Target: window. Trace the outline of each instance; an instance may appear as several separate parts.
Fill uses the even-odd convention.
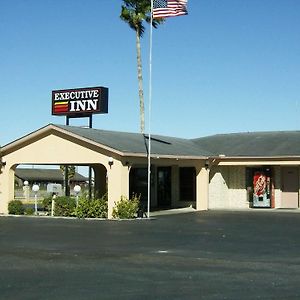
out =
[[[130,197],[134,194],[140,195],[141,197],[141,201],[143,202],[147,202],[147,195],[148,177],[148,172],[147,168],[132,168],[130,171]]]
[[[196,172],[194,167],[183,167],[179,169],[180,190],[180,201],[196,201]]]

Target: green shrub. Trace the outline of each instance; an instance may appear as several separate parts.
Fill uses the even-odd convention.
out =
[[[13,200],[9,202],[8,206],[8,210],[9,214],[16,215],[23,215],[25,210],[24,207],[23,203],[19,200]]]
[[[113,209],[112,215],[114,218],[125,219],[131,219],[136,217],[137,213],[138,209],[139,211],[140,198],[135,195],[130,199],[125,198],[127,197],[121,196],[121,200],[116,203],[115,202],[115,207]]]
[[[50,196],[51,197],[47,197],[42,200],[42,206],[43,210],[50,213],[51,212],[52,202],[52,197]]]
[[[75,216],[76,203],[75,198],[70,197],[66,197],[62,196],[63,197],[57,197],[55,200],[54,216],[61,216],[68,217]]]
[[[75,211],[78,218],[107,218],[108,209],[108,205],[106,197],[102,197],[104,198],[98,199],[89,200],[85,198],[81,198],[78,203],[78,206]]]
[[[35,211],[34,209],[29,207],[30,208],[26,208],[24,213],[26,214],[24,215],[34,215]]]

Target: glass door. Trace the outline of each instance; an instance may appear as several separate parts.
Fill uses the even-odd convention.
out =
[[[158,167],[157,170],[157,194],[158,206],[161,207],[167,208],[171,207],[171,167]]]

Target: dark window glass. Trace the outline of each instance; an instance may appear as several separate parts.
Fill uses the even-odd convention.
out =
[[[180,201],[196,201],[196,173],[195,168],[191,167],[184,167],[179,169],[180,183]]]
[[[130,198],[133,194],[140,195],[141,197],[141,201],[143,202],[147,202],[147,196],[148,176],[148,172],[147,168],[132,168],[130,171]]]

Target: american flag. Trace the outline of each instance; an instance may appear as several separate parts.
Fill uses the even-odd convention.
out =
[[[187,1],[189,0],[153,0],[153,18],[162,18],[179,16],[188,14],[187,13]]]

